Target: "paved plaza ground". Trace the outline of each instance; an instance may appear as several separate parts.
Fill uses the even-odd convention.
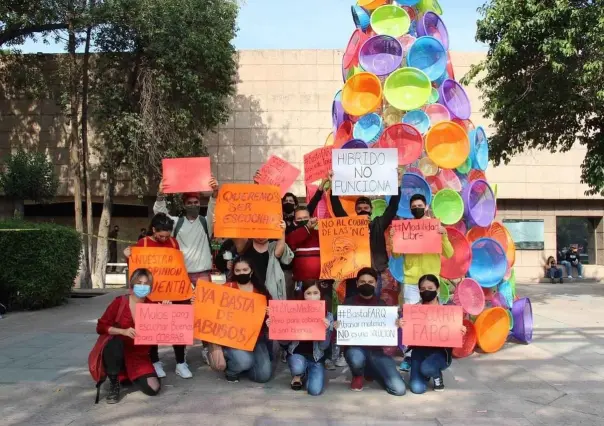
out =
[[[190,349],[187,356],[194,378],[187,381],[174,375],[174,360],[171,348],[162,350],[168,376],[158,397],[148,397],[139,392],[128,393],[118,405],[94,404],[95,389],[87,369],[87,356],[96,338],[95,322],[115,294],[86,299],[72,299],[67,306],[38,312],[13,313],[0,320],[0,417],[2,425],[68,424],[73,425],[99,424],[150,425],[158,424],[255,425],[440,425],[444,426],[587,425],[604,425],[604,285],[576,282],[562,285],[535,285],[519,286],[519,293],[531,297],[535,314],[535,341],[529,346],[509,343],[497,354],[475,354],[469,358],[456,361],[445,373],[446,392],[442,393],[428,392],[423,395],[390,396],[374,384],[366,385],[364,392],[356,393],[349,391],[350,371],[345,367],[331,373],[324,396],[315,397],[289,390],[289,374],[283,363],[277,366],[274,380],[264,386],[244,380],[237,384],[230,384],[202,363],[199,345]]]

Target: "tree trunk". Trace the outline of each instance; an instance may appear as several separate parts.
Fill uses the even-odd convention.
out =
[[[24,217],[24,201],[20,199],[14,199],[13,202],[14,210],[13,217],[16,219],[23,219]]]
[[[94,231],[93,220],[93,214],[91,188],[89,152],[88,139],[88,103],[89,81],[90,42],[91,38],[92,26],[88,26],[86,33],[85,48],[83,60],[82,102],[81,120],[81,124],[83,167],[83,176],[86,195],[86,215],[87,241],[88,249],[87,253],[88,257],[88,263],[91,269],[91,275],[95,274],[95,264],[93,254],[93,235]],[[94,0],[91,0],[91,8],[94,7]]]
[[[112,214],[112,210],[115,187],[115,170],[107,170],[107,178],[103,183],[103,207],[101,217],[99,221],[97,245],[95,267],[95,271],[93,277],[93,288],[104,288],[105,284],[106,270],[108,258],[108,237]]]
[[[73,0],[69,2],[69,10],[71,14],[69,22],[68,35],[69,70],[70,126],[69,140],[70,152],[70,170],[73,181],[75,222],[76,229],[83,238],[84,231],[82,205],[81,153],[81,147],[78,130],[79,120],[78,108],[79,106],[79,79],[76,49],[77,45],[74,23],[74,7]],[[85,246],[85,239],[82,238],[82,250],[79,270],[75,286],[81,288],[90,288],[90,275],[87,258],[87,252]]]

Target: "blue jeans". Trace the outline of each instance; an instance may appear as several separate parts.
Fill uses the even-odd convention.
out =
[[[386,390],[390,395],[400,396],[404,395],[406,391],[406,386],[397,369],[394,360],[385,354],[380,350],[370,350],[360,347],[349,347],[344,354],[353,376],[364,376],[366,366],[368,373],[374,377]]]
[[[565,266],[566,272],[567,272],[569,277],[572,277],[572,267],[574,266],[577,270],[579,276],[583,276],[583,265],[580,263],[575,264],[577,265],[573,265],[568,261],[561,261],[560,263]]]
[[[230,348],[223,348],[227,366],[225,372],[227,376],[236,377],[245,372],[247,372],[249,379],[255,382],[261,383],[265,383],[270,380],[272,373],[272,365],[265,340],[260,337],[253,351],[247,351]]]
[[[427,387],[427,381],[431,378],[435,378],[440,377],[442,371],[448,367],[446,354],[444,350],[434,350],[432,349],[424,350],[416,348],[412,350],[411,358],[410,379],[409,387],[414,394],[421,394],[425,392]]]
[[[304,376],[308,393],[313,396],[318,396],[324,391],[324,384],[325,370],[323,364],[307,358],[300,354],[292,354],[287,359],[292,376]]]
[[[558,279],[562,278],[562,271],[560,268],[556,267],[552,267],[548,269],[548,278],[553,279]]]

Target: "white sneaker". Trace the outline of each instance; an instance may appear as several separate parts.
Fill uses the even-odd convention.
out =
[[[181,363],[176,365],[176,369],[175,371],[177,375],[184,379],[188,379],[193,377],[192,373],[191,372],[188,367],[187,363],[185,362],[186,363]]]
[[[345,358],[343,354],[342,353],[336,361],[335,360],[335,365],[338,367],[346,367],[347,365],[346,359]]]
[[[324,363],[325,369],[331,371],[336,370],[336,367],[331,359],[326,359]]]
[[[163,362],[159,361],[153,364],[154,367],[158,378],[165,378],[166,376],[166,374],[163,368]]]
[[[578,276],[579,279],[583,279],[583,276],[581,275]]]
[[[570,275],[569,274],[568,279],[572,280],[574,278]]]

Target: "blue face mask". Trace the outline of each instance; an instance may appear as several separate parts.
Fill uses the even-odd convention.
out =
[[[150,286],[145,284],[134,284],[133,288],[133,292],[136,297],[140,298],[144,298],[148,296],[150,294],[151,290]]]

